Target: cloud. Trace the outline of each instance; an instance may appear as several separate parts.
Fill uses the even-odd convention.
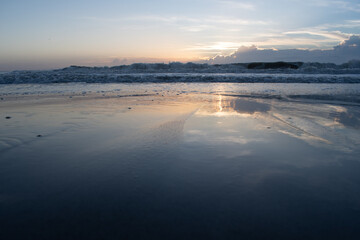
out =
[[[128,60],[125,58],[122,59],[116,58],[112,60],[111,64],[112,66],[125,65],[128,63]]]
[[[217,56],[208,60],[208,63],[218,64],[227,63],[252,62],[262,62],[285,61],[319,62],[330,62],[334,63],[339,64],[355,59],[360,59],[360,36],[353,35],[348,39],[336,46],[332,49],[328,50],[313,50],[291,49],[282,50],[270,49],[260,49],[253,45],[249,47],[243,46],[236,51],[232,54],[228,56]]]
[[[304,3],[311,6],[318,7],[331,8],[336,9],[339,11],[341,11],[360,12],[360,4],[358,3],[353,2],[346,0],[348,1],[342,0],[293,0],[294,2],[298,2],[304,4]]]
[[[247,10],[255,10],[255,6],[252,4],[248,2],[239,2],[227,0],[219,0],[218,3],[227,5],[232,8],[235,8]]]
[[[325,38],[327,40],[336,40],[341,41],[345,38],[348,38],[349,36],[350,35],[339,32],[333,32],[323,31],[316,29],[312,29],[314,30],[308,29],[310,30],[302,30],[285,32],[284,35],[293,35],[302,34],[306,34],[310,36],[321,37]]]
[[[154,15],[134,15],[132,16],[127,16],[115,18],[99,17],[80,17],[79,19],[86,21],[90,21],[105,24],[116,24],[118,29],[120,24],[122,28],[134,28],[134,26],[150,27],[157,26],[160,24],[167,26],[172,26],[185,31],[194,32],[198,32],[211,29],[218,29],[237,28],[245,26],[266,26],[272,23],[268,21],[245,19],[246,18],[229,17],[223,16],[195,17],[191,17],[179,15],[170,15],[166,16]]]

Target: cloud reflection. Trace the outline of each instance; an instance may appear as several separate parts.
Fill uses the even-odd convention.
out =
[[[348,110],[346,111],[345,111],[333,113],[330,116],[334,117],[334,121],[346,127],[352,127],[350,128],[360,129],[360,114],[358,111],[352,110]]]
[[[217,99],[213,102],[215,103],[204,107],[196,113],[199,115],[213,115],[221,117],[226,116],[235,116],[250,117],[255,114],[260,113],[267,113],[271,108],[269,104],[246,99],[236,98],[226,98],[220,94]]]
[[[210,119],[213,117],[217,117],[215,129],[218,133],[214,135],[212,129],[205,131],[203,129],[201,134],[189,134],[191,141],[196,141],[201,140],[211,142],[232,142],[238,144],[246,144],[267,138],[269,134],[279,134],[288,136],[305,142],[317,148],[331,148],[346,152],[352,151],[356,145],[360,142],[359,136],[349,129],[360,129],[359,112],[354,107],[348,106],[339,106],[324,104],[290,103],[286,101],[270,101],[267,99],[257,99],[242,97],[232,97],[221,95],[216,95],[210,104],[204,105],[195,115],[198,117]],[[258,135],[256,137],[246,135],[250,129],[256,130]],[[225,131],[228,135],[223,135]],[[339,135],[340,131],[344,133]]]

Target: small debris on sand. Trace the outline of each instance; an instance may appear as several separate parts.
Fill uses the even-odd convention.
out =
[[[129,107],[128,107],[129,110],[133,108]]]

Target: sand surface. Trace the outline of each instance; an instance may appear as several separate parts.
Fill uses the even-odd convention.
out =
[[[360,233],[360,108],[357,100],[350,101],[344,93],[357,92],[358,86],[330,86],[330,90],[323,86],[306,97],[288,97],[296,92],[310,87],[278,86],[257,86],[251,89],[234,85],[203,85],[197,88],[187,86],[145,85],[120,85],[103,86],[102,90],[75,88],[53,85],[40,92],[21,85],[1,95],[0,134],[0,239],[191,239],[270,239],[332,239],[351,239]]]

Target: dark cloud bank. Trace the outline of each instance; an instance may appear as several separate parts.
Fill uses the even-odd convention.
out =
[[[240,63],[249,62],[270,62],[281,61],[292,62],[296,61],[307,62],[332,63],[340,64],[356,59],[360,59],[360,37],[354,35],[347,40],[330,50],[301,50],[297,49],[279,50],[274,50],[270,49],[262,50],[258,49],[256,46],[246,47],[241,47],[234,53],[229,56],[217,56],[205,62],[212,64]]]

